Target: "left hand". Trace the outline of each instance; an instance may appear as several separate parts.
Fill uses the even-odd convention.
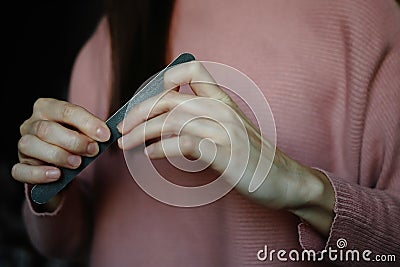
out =
[[[146,147],[148,156],[152,159],[184,155],[193,158],[200,158],[211,163],[210,167],[222,173],[230,163],[230,170],[226,175],[226,181],[237,181],[237,174],[244,173],[235,187],[238,191],[255,201],[269,208],[289,210],[309,221],[321,232],[328,233],[333,217],[333,206],[334,198],[333,190],[326,176],[320,172],[299,163],[287,156],[278,149],[274,151],[268,151],[272,149],[267,137],[263,136],[257,128],[232,99],[216,84],[211,76],[201,63],[196,61],[176,65],[164,74],[164,87],[171,89],[162,94],[151,98],[135,106],[127,115],[123,122],[118,127],[123,133],[123,138],[117,140],[121,149],[131,149],[149,140],[159,140]],[[262,176],[263,182],[255,192],[249,192],[249,185],[255,173]],[[206,138],[212,140],[216,146],[216,152],[212,149],[199,149],[200,142]],[[180,85],[188,84],[194,94],[183,94],[178,91]],[[179,106],[179,112],[171,113]],[[170,134],[169,138],[165,138],[164,134]],[[265,148],[267,153],[261,152]],[[171,114],[173,119],[169,118]]]

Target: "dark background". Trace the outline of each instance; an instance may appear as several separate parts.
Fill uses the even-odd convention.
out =
[[[11,166],[17,162],[17,143],[20,136],[19,131],[20,124],[31,115],[33,102],[40,97],[53,97],[65,100],[73,63],[78,52],[93,31],[102,13],[102,0],[43,0],[41,1],[4,1],[1,5],[1,41],[2,49],[1,62],[2,66],[1,85],[1,113],[2,117],[0,122],[1,136],[0,171],[0,267],[13,267],[28,266],[53,267],[78,266],[64,260],[47,259],[42,256],[33,248],[27,235],[21,217],[21,208],[23,197],[23,185],[13,180],[10,174]]]

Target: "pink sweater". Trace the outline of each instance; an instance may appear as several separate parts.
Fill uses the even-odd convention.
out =
[[[374,254],[395,254],[398,264],[400,257],[400,10],[395,1],[331,1],[311,0],[303,1],[225,0],[221,1],[205,0],[200,1],[178,1],[174,10],[170,41],[171,59],[186,51],[193,53],[197,59],[220,62],[231,66],[247,74],[263,91],[271,106],[277,127],[277,145],[281,150],[302,163],[325,171],[334,187],[336,199],[334,221],[328,238],[323,238],[307,224],[289,212],[269,210],[247,199],[234,190],[218,201],[198,208],[177,208],[160,203],[143,192],[131,177],[121,153],[114,154],[106,152],[87,169],[64,191],[62,205],[53,213],[36,213],[28,199],[23,208],[26,226],[33,243],[42,254],[54,257],[74,258],[84,251],[90,254],[90,267],[129,266],[284,266],[355,265],[365,266],[366,262],[327,261],[322,263],[286,261],[282,263],[275,254],[273,260],[259,261],[256,253],[267,245],[269,250],[291,250],[337,248],[337,239],[344,238],[347,242],[346,249],[371,250]],[[110,45],[106,19],[104,18],[77,58],[70,83],[70,101],[83,106],[103,119],[108,117],[108,103],[110,99]],[[165,160],[157,165],[174,177],[185,179],[196,179],[197,173],[189,176],[171,168]]]

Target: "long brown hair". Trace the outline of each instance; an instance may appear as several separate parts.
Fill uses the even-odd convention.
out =
[[[147,78],[163,68],[166,60],[168,35],[174,0],[105,0],[104,4],[105,14],[108,19],[110,30],[112,53],[112,100],[110,110],[110,114],[116,111],[120,106],[131,98],[135,91]]]

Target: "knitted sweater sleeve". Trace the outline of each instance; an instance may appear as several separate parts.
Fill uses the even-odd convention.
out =
[[[347,29],[348,45],[348,86],[350,90],[348,100],[349,110],[360,110],[360,112],[348,113],[348,119],[343,125],[350,128],[343,143],[351,153],[359,153],[358,175],[357,179],[348,179],[330,171],[322,170],[328,177],[334,189],[336,200],[334,208],[335,215],[328,239],[320,237],[305,221],[299,225],[299,231],[300,243],[304,249],[312,249],[318,251],[333,249],[338,250],[358,250],[360,261],[348,261],[338,258],[334,262],[338,264],[364,266],[368,260],[372,262],[384,259],[391,261],[400,261],[400,229],[399,225],[400,217],[400,7],[394,2],[373,2],[375,9],[367,8],[361,8],[357,11],[371,27],[362,26],[365,30]],[[357,130],[361,133],[359,138],[355,138]],[[365,252],[366,258],[363,258],[363,253],[366,249],[372,252]],[[325,259],[329,257],[326,253]]]
[[[62,191],[60,192],[62,200],[58,208],[53,212],[40,212],[37,207],[32,201],[29,194],[31,186],[26,183],[25,187],[26,199],[23,205],[23,216],[27,231],[32,242],[39,252],[46,256],[51,257],[69,259],[83,259],[89,247],[92,225],[91,217],[90,189],[94,174],[94,164],[89,166]],[[106,20],[102,19],[91,37],[82,48],[75,61],[70,81],[69,92],[69,101],[84,107],[93,113],[100,117],[104,117],[106,112],[99,107],[107,107],[101,102],[107,100],[97,101],[102,98],[106,90],[102,90],[106,84],[103,79],[107,79],[106,75],[101,75],[109,62],[102,62],[108,59],[108,43],[104,41],[107,37]]]

